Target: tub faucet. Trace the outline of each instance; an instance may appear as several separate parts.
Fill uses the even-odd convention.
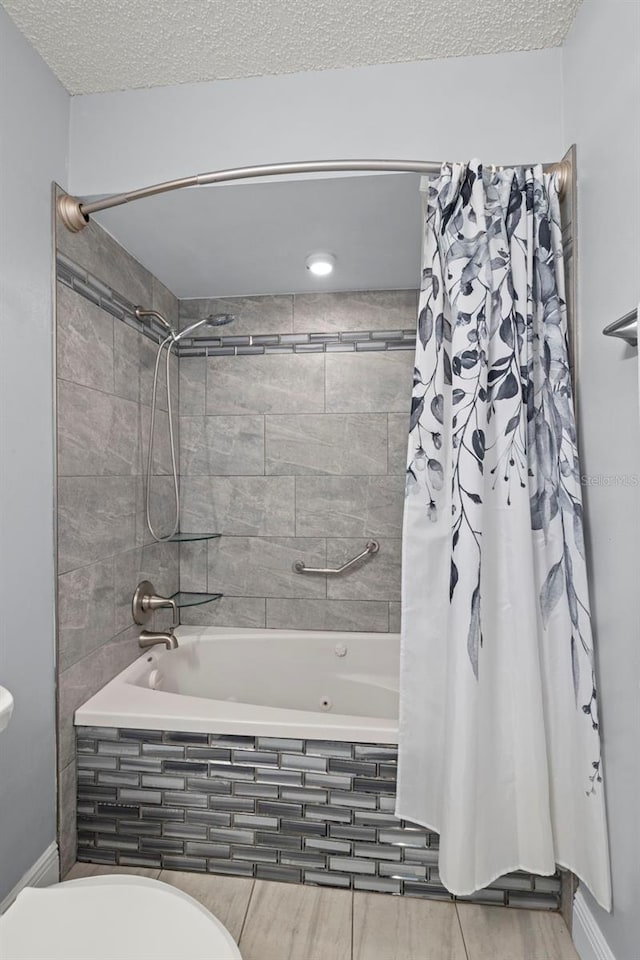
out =
[[[178,609],[174,597],[163,597],[156,594],[153,584],[146,580],[139,583],[134,594],[132,604],[132,613],[135,623],[142,625],[146,624],[154,611],[167,607],[171,608],[173,612],[173,621],[167,632],[158,632],[146,630],[142,630],[139,636],[139,646],[144,649],[163,643],[168,650],[172,650],[178,648],[178,641],[174,634],[174,630],[178,623]]]
[[[157,632],[142,630],[139,636],[139,646],[144,649],[160,644],[164,644],[167,650],[172,650],[178,648],[178,641],[173,632],[173,627],[168,632]]]

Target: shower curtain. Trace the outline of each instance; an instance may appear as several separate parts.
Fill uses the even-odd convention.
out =
[[[610,910],[611,897],[598,716],[584,550],[580,480],[568,355],[559,200],[553,178],[537,167],[490,172],[476,161],[443,169],[438,179],[422,183],[425,228],[404,510],[401,690],[397,815],[440,833],[439,871],[442,883],[456,895],[470,894],[508,872],[520,869],[547,875],[564,866],[585,882],[601,905]]]

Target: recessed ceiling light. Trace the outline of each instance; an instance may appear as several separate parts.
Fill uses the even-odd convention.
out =
[[[305,261],[307,269],[315,276],[320,277],[325,277],[332,273],[337,259],[331,254],[318,252],[309,255]]]

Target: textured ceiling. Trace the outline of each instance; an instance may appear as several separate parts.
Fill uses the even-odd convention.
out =
[[[581,0],[97,0],[95,0],[0,0],[4,7],[71,94],[77,94],[324,69],[545,48],[561,45]]]

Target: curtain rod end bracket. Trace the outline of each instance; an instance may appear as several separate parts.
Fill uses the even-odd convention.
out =
[[[61,194],[57,200],[57,208],[60,218],[67,229],[71,232],[75,233],[79,232],[85,228],[89,222],[89,216],[83,213],[81,204],[78,199],[66,194]]]
[[[570,187],[572,174],[572,166],[569,160],[563,159],[556,164],[554,170],[558,191],[560,198],[564,197],[567,193]]]

